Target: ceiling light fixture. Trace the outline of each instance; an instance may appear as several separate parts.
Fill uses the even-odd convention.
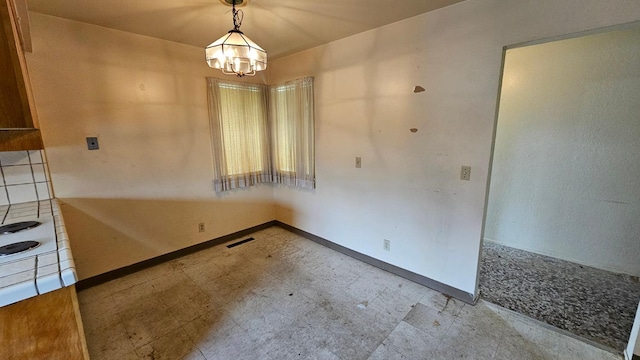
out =
[[[241,10],[236,10],[236,4],[242,4],[243,0],[227,0],[225,1],[232,4],[232,8],[234,28],[228,32],[228,33],[206,47],[205,51],[207,64],[212,68],[221,69],[224,74],[234,74],[239,77],[246,76],[254,76],[257,71],[265,70],[267,66],[267,52],[243,34],[240,30],[244,14]]]

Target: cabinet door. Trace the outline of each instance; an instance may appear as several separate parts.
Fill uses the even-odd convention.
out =
[[[22,129],[38,127],[34,109],[24,55],[18,40],[12,0],[0,0],[0,94],[0,128]]]

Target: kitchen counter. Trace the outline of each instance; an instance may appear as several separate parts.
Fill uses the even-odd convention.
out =
[[[0,359],[23,360],[45,359],[50,360],[88,360],[89,357],[75,289],[73,285],[0,308]]]
[[[5,306],[28,298],[47,293],[75,284],[77,280],[77,276],[66,229],[61,214],[59,204],[56,199],[47,200],[0,206],[0,217],[2,225],[23,221],[36,220],[44,224],[39,226],[51,226],[51,232],[45,239],[43,245],[23,253],[0,258],[0,306]],[[25,231],[10,235],[0,235],[0,239],[4,236],[11,236],[21,240],[31,240],[28,238],[30,230]]]

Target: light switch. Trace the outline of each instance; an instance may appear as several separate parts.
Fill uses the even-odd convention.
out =
[[[355,167],[357,168],[361,168],[361,157],[356,157],[355,160]]]
[[[470,180],[470,176],[471,168],[470,166],[462,166],[461,169],[460,179],[462,180],[466,180],[466,181]]]

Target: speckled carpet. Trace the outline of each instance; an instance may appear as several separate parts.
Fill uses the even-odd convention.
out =
[[[621,351],[626,347],[640,297],[640,285],[638,278],[614,273],[496,244],[485,241],[482,253],[480,280],[480,294],[483,299],[567,331],[584,338]]]

